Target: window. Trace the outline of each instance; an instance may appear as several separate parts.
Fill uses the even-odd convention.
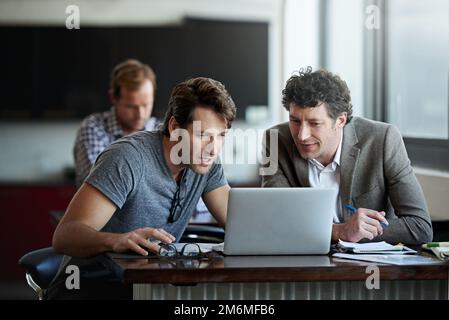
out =
[[[414,166],[445,170],[449,170],[449,131],[448,127],[449,117],[448,93],[449,71],[449,2],[445,0],[432,0],[428,1],[414,0],[395,0],[385,2],[386,8],[386,31],[383,39],[384,49],[384,84],[383,99],[385,103],[383,120],[395,124],[402,132],[409,156]]]
[[[388,80],[387,95],[387,121],[398,126],[404,137],[411,138],[442,139],[448,139],[448,86],[449,52],[449,2],[445,0],[433,0],[429,1],[415,0],[395,0],[387,2],[389,17],[387,43],[387,60],[388,64],[387,73]]]

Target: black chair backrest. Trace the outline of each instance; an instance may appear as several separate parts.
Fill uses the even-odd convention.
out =
[[[28,253],[19,259],[19,264],[24,267],[31,276],[36,284],[42,289],[47,289],[51,282],[55,276],[63,259],[63,255],[57,254],[51,246],[47,248],[39,249]]]

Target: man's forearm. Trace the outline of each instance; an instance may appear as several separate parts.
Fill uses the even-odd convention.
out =
[[[418,245],[427,242],[432,241],[433,236],[432,227],[428,222],[421,218],[414,216],[407,216],[405,217],[401,217],[389,221],[390,223],[388,227],[384,229],[384,233],[380,236],[375,238],[373,241],[385,241],[394,244],[401,242],[402,243],[412,245]]]
[[[374,241],[385,241],[392,244],[402,243],[412,245],[418,245],[432,240],[432,226],[425,220],[415,216],[408,216],[406,217],[401,217],[397,219],[393,219],[389,221],[389,225],[383,229],[383,234],[374,238],[375,239],[370,240],[366,238],[361,238],[359,242]],[[349,237],[351,233],[350,231],[348,235],[347,229],[345,229],[345,224],[333,224],[332,229],[332,241],[335,242],[340,239],[346,241],[352,241]]]
[[[76,257],[90,257],[106,251],[111,251],[116,238],[119,234],[100,232],[80,222],[72,221],[59,226],[58,227],[53,237],[53,246],[56,252],[65,254]]]

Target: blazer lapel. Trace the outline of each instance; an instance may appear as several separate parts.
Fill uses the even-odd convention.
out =
[[[340,170],[340,196],[342,204],[342,215],[345,222],[350,217],[350,213],[343,207],[347,204],[351,204],[352,194],[352,186],[354,177],[354,173],[360,151],[360,149],[356,145],[358,141],[355,129],[352,123],[350,123],[344,127],[341,155],[340,161],[341,165]]]
[[[301,157],[299,153],[293,140],[292,141],[290,150],[291,154],[291,158],[293,159],[293,162],[296,174],[301,187],[310,187],[310,184],[308,174],[308,162]]]

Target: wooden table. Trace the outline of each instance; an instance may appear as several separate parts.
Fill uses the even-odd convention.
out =
[[[441,263],[434,265],[408,266],[397,266],[339,259],[326,256],[232,256],[224,257],[217,254],[211,260],[172,260],[155,258],[134,260],[110,259],[110,266],[125,283],[133,285],[133,299],[448,299],[448,287],[449,263]],[[373,287],[375,275],[379,275],[379,289],[368,289],[366,285]]]

